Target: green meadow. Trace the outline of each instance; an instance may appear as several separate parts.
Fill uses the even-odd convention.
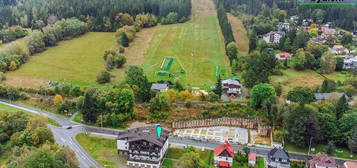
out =
[[[37,55],[31,56],[30,60],[19,69],[13,72],[9,72],[7,75],[7,83],[16,86],[38,87],[40,85],[45,84],[50,81],[64,81],[73,83],[73,84],[82,86],[95,85],[95,82],[98,72],[104,68],[104,63],[103,56],[104,52],[112,47],[115,43],[115,38],[114,33],[91,32],[79,37],[65,41],[60,42],[57,46],[50,47],[45,51]]]

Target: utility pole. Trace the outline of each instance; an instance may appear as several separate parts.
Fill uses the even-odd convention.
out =
[[[308,167],[308,161],[310,154],[311,146],[313,138],[314,137],[310,137],[309,147],[307,156],[306,161],[306,168]]]

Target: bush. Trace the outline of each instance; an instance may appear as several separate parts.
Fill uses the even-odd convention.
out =
[[[186,101],[185,103],[185,107],[188,108],[192,108],[193,106],[192,102],[190,101]]]
[[[0,30],[0,41],[4,42],[2,43],[7,43],[15,40],[19,38],[26,37],[24,36],[28,35],[28,31],[25,29],[19,26],[13,26],[2,30],[1,32]]]
[[[126,58],[123,56],[118,56],[114,58],[114,63],[116,67],[116,68],[120,68],[123,67],[126,62]]]
[[[102,84],[111,82],[110,81],[110,79],[111,77],[109,72],[105,70],[102,70],[97,76],[97,83]]]
[[[65,101],[64,102],[60,104],[57,108],[57,112],[63,114],[71,114],[75,111],[76,107],[76,103],[75,102]]]
[[[0,83],[6,80],[6,77],[4,73],[2,72],[0,72]]]
[[[173,24],[178,22],[178,14],[175,12],[170,12],[166,17],[162,18],[161,23],[164,24]]]

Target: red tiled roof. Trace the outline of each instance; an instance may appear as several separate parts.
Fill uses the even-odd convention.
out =
[[[357,161],[346,161],[344,164],[346,168],[357,168]]]
[[[316,168],[316,165],[320,167],[320,166],[323,167],[334,167],[338,166],[336,164],[336,160],[333,158],[329,157],[325,154],[321,153],[323,154],[318,154],[314,155],[312,159],[310,160],[309,161],[310,168]]]
[[[229,167],[229,163],[225,161],[219,161],[219,166],[222,167]]]
[[[256,153],[249,153],[248,156],[248,160],[251,161],[256,161]]]
[[[229,154],[231,158],[232,157],[234,156],[234,150],[232,146],[226,141],[226,142],[221,145],[222,146],[216,147],[214,148],[214,152],[215,156],[221,155],[220,154],[224,151],[226,150]]]
[[[291,54],[286,52],[283,52],[279,53],[279,56],[282,57],[291,57],[293,55]]]

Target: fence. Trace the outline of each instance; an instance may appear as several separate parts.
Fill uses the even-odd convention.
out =
[[[260,120],[254,119],[253,120],[249,119],[238,118],[234,118],[222,117],[224,118],[211,119],[197,120],[183,121],[173,122],[172,124],[172,128],[175,129],[187,129],[191,128],[210,127],[222,126],[233,127],[238,127],[242,128],[249,129],[257,130],[258,135],[261,136],[269,137],[271,133],[271,127],[267,126],[260,126],[259,121]]]

